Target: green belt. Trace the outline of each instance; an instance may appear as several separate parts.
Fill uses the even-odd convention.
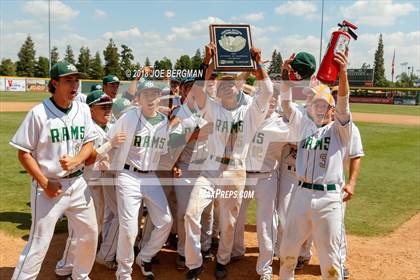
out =
[[[312,189],[314,190],[325,191],[325,189],[328,191],[335,191],[336,189],[336,185],[334,184],[313,184],[304,182],[300,182],[302,188]]]
[[[77,177],[83,174],[83,170],[79,170],[77,171],[72,173],[62,178],[64,179],[68,179],[72,178]]]
[[[238,165],[236,166],[242,165],[243,161],[239,159],[234,159],[223,157],[215,156],[211,155],[210,158],[210,159],[214,159],[216,161],[226,165]]]

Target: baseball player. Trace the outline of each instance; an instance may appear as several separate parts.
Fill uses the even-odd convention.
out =
[[[102,89],[111,99],[115,99],[118,93],[120,82],[117,76],[111,74],[109,75],[108,75],[103,78],[103,82]]]
[[[95,259],[98,231],[96,221],[94,205],[85,181],[82,176],[83,163],[92,152],[93,142],[97,137],[88,105],[74,101],[77,94],[80,74],[74,65],[64,61],[55,64],[51,69],[49,87],[52,97],[45,100],[30,111],[12,139],[10,144],[18,149],[18,156],[22,165],[33,178],[31,192],[32,222],[29,240],[21,254],[13,275],[11,279],[36,279],[52,238],[57,220],[64,214],[68,217],[70,226],[74,231],[74,236],[77,241],[75,252],[74,268],[72,272],[72,279],[87,279]]]
[[[259,275],[261,280],[268,280],[272,279],[272,265],[274,247],[274,243],[276,239],[277,227],[277,216],[275,206],[277,190],[278,175],[276,169],[281,155],[282,149],[287,143],[289,132],[288,127],[275,111],[277,104],[277,97],[273,96],[266,118],[258,129],[249,149],[246,160],[247,180],[246,190],[255,192],[257,223],[257,232],[259,252],[256,269]],[[247,214],[247,209],[252,197],[243,198],[235,232],[235,238],[232,256],[236,258],[245,254],[244,237],[244,231]]]
[[[89,187],[94,202],[99,233],[102,235],[102,242],[96,257],[96,262],[101,264],[112,270],[116,270],[117,266],[115,259],[117,243],[118,229],[118,219],[115,192],[115,188],[112,175],[108,171],[108,153],[113,147],[118,145],[125,140],[125,134],[118,134],[111,140],[107,141],[106,131],[110,128],[109,121],[111,117],[111,109],[113,102],[110,97],[101,90],[95,90],[88,94],[86,101],[91,110],[92,118],[94,122],[94,127],[99,137],[94,142],[94,152],[85,163],[87,166],[84,171],[83,175]],[[55,273],[59,276],[66,276],[71,274],[74,265],[76,240],[73,237],[73,230],[69,225],[69,233],[62,259],[56,264]]]
[[[228,198],[215,197],[216,191],[221,192],[238,193],[244,190],[246,176],[244,162],[248,148],[259,124],[263,121],[268,110],[268,104],[273,92],[273,87],[261,63],[261,53],[257,48],[251,48],[251,54],[257,65],[256,75],[260,88],[260,93],[248,104],[238,104],[238,97],[239,91],[233,78],[227,76],[217,83],[217,91],[220,97],[220,103],[214,101],[203,91],[201,81],[195,83],[193,87],[194,97],[201,112],[205,116],[206,120],[213,123],[213,132],[208,138],[209,155],[203,165],[204,171],[202,171],[193,188],[187,208],[185,218],[186,242],[185,249],[186,265],[189,270],[186,275],[186,279],[197,279],[203,270],[200,241],[201,229],[201,216],[204,210],[214,199],[219,203],[220,241],[218,250],[215,274],[216,278],[223,278],[227,276],[226,265],[230,262],[234,235],[234,229],[242,200],[240,195]],[[215,46],[211,42],[206,48],[202,69],[206,69],[214,52]]]
[[[351,117],[349,107],[349,89],[347,75],[347,50],[346,53],[336,53],[334,60],[339,66],[339,91],[336,107],[333,97],[325,91],[319,92],[314,96],[308,109],[308,115],[303,114],[291,101],[291,92],[285,83],[282,88],[281,97],[284,114],[289,123],[289,129],[297,135],[302,135],[304,126],[309,123],[315,123],[318,128],[316,133],[302,140],[298,146],[296,164],[298,177],[300,181],[290,205],[286,220],[286,227],[280,248],[280,279],[294,279],[294,272],[301,245],[312,232],[319,254],[322,277],[326,279],[342,279],[343,264],[339,251],[342,240],[343,217],[342,188],[344,181],[343,162],[345,158],[345,154],[351,138]],[[284,67],[290,67],[290,59],[285,62]],[[349,191],[345,187],[344,192]],[[335,113],[333,121],[334,108]]]
[[[118,204],[119,228],[117,255],[118,269],[116,274],[118,279],[131,279],[132,267],[134,260],[133,246],[138,232],[138,217],[140,204],[144,200],[154,227],[150,239],[141,250],[136,259],[136,263],[140,265],[141,271],[148,279],[154,279],[151,262],[152,257],[156,255],[167,239],[172,225],[172,218],[165,194],[155,173],[159,165],[160,155],[166,153],[169,136],[168,122],[167,117],[157,111],[159,101],[160,89],[155,81],[145,81],[140,84],[139,91],[139,108],[130,110],[120,117],[111,130],[108,137],[112,138],[117,133],[126,131],[128,140],[116,149],[115,157],[112,158],[110,170],[118,170],[117,181],[117,200]]]
[[[201,167],[207,157],[207,138],[203,135],[208,133],[204,131],[211,126],[202,117],[197,110],[194,100],[189,94],[194,82],[194,78],[188,78],[182,82],[180,94],[183,105],[175,109],[173,113],[172,123],[176,123],[173,128],[173,136],[177,135],[181,142],[177,148],[172,150],[172,156],[177,159],[176,165],[174,169],[174,186],[176,197],[177,210],[176,214],[178,231],[178,235],[176,267],[179,270],[185,270],[185,233],[184,218],[187,206],[193,186],[197,177],[199,176]],[[201,242],[203,259],[210,260],[213,256],[210,250],[211,242],[213,218],[212,214],[213,210],[213,205],[209,205],[203,213],[202,218]],[[186,138],[190,140],[184,144]]]
[[[353,122],[352,124],[352,135],[349,150],[347,155],[349,159],[349,176],[349,180],[347,184],[348,191],[349,191],[344,199],[345,202],[351,199],[357,180],[360,170],[360,165],[361,159],[366,154],[364,154],[362,142],[359,129]],[[312,254],[311,250],[313,238],[311,235],[304,243],[301,249],[297,264],[296,269],[302,269],[310,261]],[[345,265],[347,254],[347,244],[345,230],[345,226],[343,229],[343,241],[341,242],[340,253],[343,260],[343,278],[347,280],[350,276],[350,272]],[[346,159],[345,163],[348,162]],[[344,210],[347,208],[345,206]]]

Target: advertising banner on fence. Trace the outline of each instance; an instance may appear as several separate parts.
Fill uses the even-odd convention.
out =
[[[35,79],[29,78],[27,79],[26,80],[26,91],[35,92],[47,92],[48,90],[48,80],[42,79]]]
[[[6,78],[6,91],[26,91],[26,79],[24,78]]]
[[[0,78],[0,91],[6,91],[6,87],[5,78],[1,77]]]

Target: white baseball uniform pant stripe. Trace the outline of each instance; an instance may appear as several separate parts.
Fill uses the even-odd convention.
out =
[[[187,208],[190,197],[194,184],[200,173],[196,171],[188,171],[188,165],[178,164],[182,171],[182,178],[174,178],[174,188],[176,196],[177,211],[176,216],[178,231],[178,236],[177,251],[181,256],[185,256],[185,227],[184,218]],[[201,246],[202,250],[207,251],[211,246],[212,225],[213,221],[212,216],[213,208],[212,210],[213,204],[208,205],[203,212],[201,219]]]
[[[280,175],[279,183],[279,187],[277,195],[277,200],[278,226],[276,246],[276,250],[277,256],[279,256],[279,252],[283,235],[285,230],[286,218],[288,210],[290,207],[290,202],[293,196],[295,190],[298,185],[298,180],[294,172],[295,171],[289,171],[286,164],[282,164],[281,167],[282,169]]]
[[[118,238],[119,221],[118,216],[118,208],[116,194],[116,186],[104,186],[103,191],[107,216],[103,228],[103,239],[101,245],[97,254],[97,257],[106,261],[113,261],[115,258],[117,250]]]
[[[13,275],[11,279],[36,279],[39,272],[54,233],[55,226],[59,218],[64,214],[67,216],[70,227],[74,229],[74,234],[77,244],[75,251],[74,267],[72,273],[72,279],[89,279],[88,276],[92,268],[95,258],[98,232],[93,201],[85,181],[81,176],[77,178],[67,179],[60,180],[63,192],[60,196],[53,198],[48,197],[35,181],[32,182],[31,196],[32,218],[32,222],[29,240],[21,254]]]
[[[190,270],[201,266],[203,261],[201,253],[201,246],[200,242],[201,230],[201,217],[204,209],[212,203],[213,197],[207,195],[215,192],[219,189],[225,191],[244,191],[246,175],[244,170],[230,170],[226,171],[204,171],[197,180],[193,188],[187,208],[185,216],[185,222],[186,238],[185,249],[186,265]],[[220,196],[215,198],[219,206],[220,240],[217,255],[217,261],[221,264],[226,265],[230,261],[233,245],[236,222],[239,212],[242,199],[239,195],[238,197],[223,198]],[[225,179],[224,185],[217,185],[213,184],[219,179]]]
[[[342,197],[340,191],[318,191],[297,187],[296,191],[287,214],[286,223],[286,227],[281,244],[280,253],[280,268],[279,279],[284,280],[294,279],[294,269],[296,265],[300,249],[304,241],[313,233],[315,243],[319,255],[322,279],[341,279],[342,269],[342,260],[339,253],[342,234],[343,219],[342,210]]]
[[[277,173],[274,171],[271,173],[251,174],[247,172],[247,179],[252,178],[258,180],[256,185],[251,185],[247,183],[245,190],[254,190],[254,195],[256,202],[256,213],[257,235],[259,249],[259,253],[257,261],[256,270],[259,275],[268,274],[272,273],[272,266],[274,243],[276,239],[277,223],[274,221],[278,218],[275,209],[275,201],[277,190]],[[252,198],[244,198],[242,201],[240,212],[235,230],[235,236],[234,247],[232,252],[232,256],[240,256],[245,254],[244,234],[247,217],[247,210]]]
[[[118,240],[117,255],[118,269],[116,274],[118,279],[131,279],[132,267],[134,260],[134,253],[133,248],[138,231],[138,222],[139,208],[143,199],[154,226],[150,239],[141,250],[137,258],[146,262],[150,262],[153,256],[157,254],[166,241],[171,229],[172,223],[172,219],[166,197],[158,179],[154,172],[142,174],[125,170],[120,172],[117,178],[117,198],[119,221],[120,222]],[[149,182],[146,185],[145,181]]]

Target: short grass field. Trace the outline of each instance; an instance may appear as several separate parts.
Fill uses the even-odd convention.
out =
[[[357,187],[356,193],[348,205],[346,216],[347,229],[349,233],[365,236],[380,235],[393,231],[413,215],[420,211],[420,172],[420,131],[418,126],[402,126],[372,123],[358,123],[363,140],[364,148],[366,155],[362,162],[362,168]],[[15,132],[26,113],[0,113],[0,180],[1,184],[0,207],[0,230],[15,236],[27,235],[30,227],[30,208],[26,205],[30,198],[30,178],[23,170],[16,156],[17,151],[7,143]],[[248,213],[248,222],[255,225],[255,203],[252,203]],[[60,232],[65,230],[65,224],[61,223],[58,228]]]
[[[368,113],[385,114],[405,115],[420,116],[420,106],[395,105],[381,104],[366,104],[352,103],[351,108],[352,112]],[[4,92],[0,91],[0,102],[39,102],[50,96],[50,93],[23,92]]]

